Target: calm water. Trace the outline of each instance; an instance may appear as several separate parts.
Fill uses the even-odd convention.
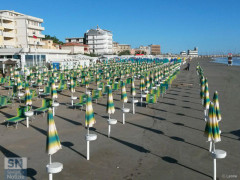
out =
[[[213,61],[211,62],[217,63],[228,64],[228,58],[213,58]],[[234,57],[232,58],[233,62],[233,65],[238,66],[240,66],[240,57]]]

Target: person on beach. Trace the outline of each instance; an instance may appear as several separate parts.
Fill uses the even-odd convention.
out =
[[[188,63],[187,65],[187,69],[189,72],[190,67],[190,63]]]

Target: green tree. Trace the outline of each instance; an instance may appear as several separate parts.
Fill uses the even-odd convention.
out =
[[[52,42],[58,44],[62,45],[63,43],[63,42],[59,40],[56,36],[45,35],[45,38],[43,39],[49,39],[54,41]]]
[[[121,52],[117,55],[119,56],[124,55],[130,55],[131,54],[129,50],[126,50]]]

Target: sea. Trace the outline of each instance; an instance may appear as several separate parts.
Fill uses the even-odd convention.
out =
[[[226,57],[222,57],[220,58],[213,58],[213,61],[211,61],[215,63],[228,64],[228,58]],[[240,57],[233,57],[232,60],[233,60],[233,64],[231,65],[236,66],[240,66]]]

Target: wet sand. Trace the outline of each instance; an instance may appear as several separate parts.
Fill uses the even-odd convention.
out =
[[[204,70],[204,74],[208,78],[210,95],[211,100],[216,89],[219,93],[219,101],[223,119],[219,125],[222,132],[222,141],[216,144],[216,148],[227,150],[227,158],[217,161],[217,178],[224,179],[230,175],[237,175],[237,180],[240,176],[240,125],[239,121],[240,117],[239,108],[240,97],[238,92],[240,88],[240,67],[229,67],[222,64],[210,63],[208,59],[193,59],[189,71],[182,70],[164,97],[159,99],[157,104],[146,107],[137,106],[135,116],[131,112],[126,115],[126,124],[122,125],[122,117],[120,95],[120,90],[113,95],[116,112],[112,117],[118,120],[117,124],[112,126],[111,138],[107,138],[107,129],[106,96],[97,103],[92,103],[97,123],[91,133],[97,133],[98,139],[90,144],[91,151],[90,161],[86,161],[86,145],[85,136],[87,132],[84,126],[85,112],[78,109],[74,110],[68,107],[70,100],[70,92],[66,90],[59,94],[60,107],[56,111],[55,122],[63,149],[53,155],[52,160],[63,163],[64,167],[62,172],[53,176],[54,179],[142,179],[199,179],[203,180],[211,179],[213,174],[213,161],[208,151],[209,145],[203,135],[205,125],[202,106],[199,95],[199,79],[195,71],[198,60]],[[28,157],[28,178],[43,179],[49,179],[45,167],[49,160],[45,150],[46,146],[47,116],[37,115],[27,130],[24,122],[18,125],[18,129],[7,128],[3,123],[0,127],[1,142],[0,147],[0,164],[2,168],[4,157]],[[7,108],[0,109],[1,123],[8,117],[14,115],[17,104],[13,109]],[[79,96],[85,88],[77,88],[75,95]],[[41,100],[32,102],[35,107],[40,107]],[[130,99],[130,86],[127,87],[129,101]],[[4,169],[0,170],[1,179],[3,177]],[[126,107],[132,108],[132,103],[127,103]],[[1,94],[8,93],[1,88]],[[141,92],[137,91],[139,98]],[[135,88],[138,88],[138,81]]]

